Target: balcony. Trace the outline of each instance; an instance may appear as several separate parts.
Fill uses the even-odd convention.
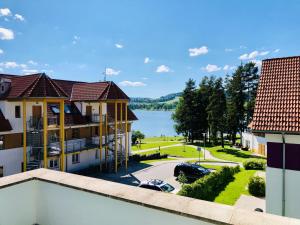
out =
[[[91,137],[93,138],[89,138],[77,139],[69,140],[65,141],[65,152],[66,154],[71,153],[78,152],[91,149],[98,148],[99,148],[99,137]],[[51,141],[48,148],[48,155],[58,155],[61,153],[61,149],[59,141],[57,138],[51,138]]]
[[[100,121],[100,115],[98,114],[93,114],[90,116],[86,116],[87,121],[90,123],[99,123]],[[102,122],[105,122],[105,115],[102,115]]]
[[[43,129],[43,117],[33,117],[31,116],[29,120],[28,122],[27,120],[27,125],[29,129],[36,129],[38,130]],[[52,116],[47,118],[48,122],[48,126],[58,126],[59,124],[59,117],[57,116]]]

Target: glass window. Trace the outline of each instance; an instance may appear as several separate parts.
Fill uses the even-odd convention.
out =
[[[20,106],[15,106],[15,118],[21,118],[21,113]]]
[[[0,138],[0,150],[3,150],[4,148],[4,135],[1,135]]]
[[[67,114],[71,114],[71,106],[69,105],[65,105],[64,108],[64,112]]]
[[[80,162],[80,155],[78,152],[77,154],[73,154],[72,157],[72,163],[75,164]]]
[[[49,165],[50,168],[58,168],[58,160],[56,159],[51,159]]]
[[[59,107],[57,106],[52,106],[50,107],[53,113],[58,114],[60,113]]]

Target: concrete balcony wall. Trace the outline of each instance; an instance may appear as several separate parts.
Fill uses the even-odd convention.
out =
[[[0,208],[0,224],[11,225],[20,224],[63,225],[96,225],[100,224],[115,225],[138,225],[142,224],[151,225],[202,225],[217,224],[232,225],[236,224],[243,225],[261,225],[265,224],[280,225],[284,224],[295,225],[300,225],[300,220],[263,213],[238,209],[233,207],[184,197],[130,186],[98,179],[44,169],[40,169],[24,173],[2,178],[0,180],[0,197],[1,201]]]

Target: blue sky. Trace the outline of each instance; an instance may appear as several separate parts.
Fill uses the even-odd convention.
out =
[[[260,60],[266,58],[299,55],[300,45],[300,1],[293,0],[285,1],[267,0],[263,1],[215,0],[186,0],[112,0],[108,1],[100,0],[90,0],[86,1],[72,0],[2,0],[0,6],[0,73],[26,74],[43,71],[54,78],[87,81],[98,81],[103,79],[103,73],[106,69],[108,75],[106,80],[112,80],[120,85],[129,96],[156,97],[182,90],[187,79],[192,78],[199,82],[204,75],[224,76],[232,71],[239,63],[252,60],[260,64]]]

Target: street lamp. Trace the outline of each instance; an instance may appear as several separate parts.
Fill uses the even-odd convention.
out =
[[[205,159],[205,151],[206,137],[206,133],[202,133],[204,140],[204,145],[203,149],[205,150],[203,150],[204,154],[204,161]]]

